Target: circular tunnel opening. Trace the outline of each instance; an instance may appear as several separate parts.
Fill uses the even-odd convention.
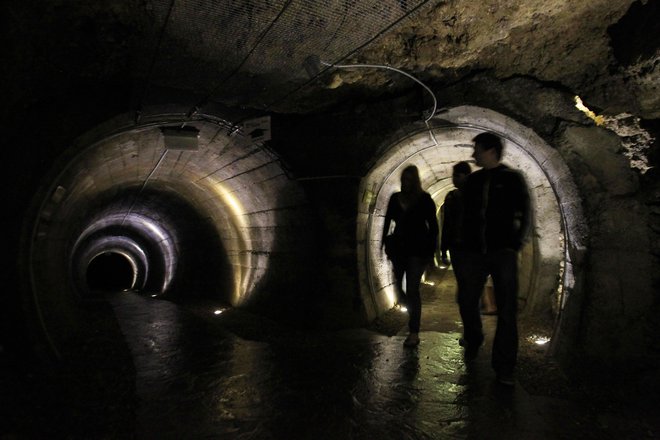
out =
[[[104,252],[91,260],[87,268],[86,274],[86,278],[88,289],[92,292],[113,292],[134,289],[137,276],[135,264],[127,256],[117,252]]]
[[[530,192],[534,227],[531,239],[519,254],[519,311],[556,324],[575,281],[572,272],[572,255],[570,250],[582,248],[580,200],[567,168],[559,154],[528,128],[505,116],[490,110],[471,106],[462,106],[445,111],[434,118],[435,126],[431,128],[421,126],[404,136],[393,140],[362,181],[360,186],[358,225],[358,241],[363,244],[358,250],[361,293],[369,318],[375,318],[394,306],[394,278],[389,263],[381,249],[381,237],[385,212],[390,195],[400,189],[400,173],[407,165],[416,165],[420,171],[423,189],[430,193],[439,209],[448,191],[454,188],[451,182],[452,166],[459,161],[472,162],[472,170],[476,170],[471,157],[473,150],[472,138],[480,132],[489,131],[498,134],[505,142],[504,163],[521,172],[527,181]]]
[[[285,172],[278,157],[263,145],[234,130],[235,125],[216,116],[197,114],[194,120],[168,109],[166,114],[154,113],[138,127],[131,115],[120,116],[83,135],[56,162],[32,202],[33,216],[22,237],[24,245],[20,266],[25,285],[22,295],[34,305],[34,320],[50,350],[57,355],[63,349],[76,351],[73,335],[85,333],[85,329],[95,325],[87,313],[86,298],[95,299],[93,290],[131,289],[145,295],[183,302],[189,300],[247,307],[273,316],[292,315],[290,304],[297,299],[290,286],[292,269],[300,266],[309,253],[308,202],[300,184]],[[183,121],[197,133],[194,149],[177,144],[177,131]]]
[[[72,234],[76,238],[71,255],[70,272],[80,298],[93,297],[96,291],[111,288],[132,289],[151,296],[165,295],[169,298],[182,301],[202,297],[227,303],[233,289],[230,264],[225,247],[214,226],[197,206],[166,185],[153,181],[149,188],[115,188],[97,195],[94,205],[89,207],[85,222]],[[132,278],[129,286],[119,280],[129,277],[120,267],[120,258],[126,259],[130,265]]]

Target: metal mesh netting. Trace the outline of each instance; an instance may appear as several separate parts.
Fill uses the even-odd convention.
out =
[[[328,62],[336,62],[351,54],[412,13],[418,12],[430,0],[330,0],[322,1],[300,0],[277,0],[263,1],[155,0],[150,3],[153,26],[144,41],[136,70],[139,76],[154,84],[179,88],[183,87],[212,99],[239,102],[261,96],[265,108],[269,99],[285,97],[309,80],[303,65],[305,58],[313,54]]]

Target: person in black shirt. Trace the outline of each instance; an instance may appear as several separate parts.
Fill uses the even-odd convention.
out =
[[[443,205],[441,207],[441,221],[442,225],[440,245],[442,263],[447,266],[452,265],[457,287],[457,300],[461,296],[460,292],[463,288],[465,275],[463,271],[463,264],[464,254],[462,246],[463,198],[462,189],[467,178],[472,171],[469,163],[462,161],[457,163],[453,166],[452,179],[455,189],[449,192],[445,197]],[[448,257],[448,252],[451,258],[451,262]]]
[[[448,256],[448,251],[453,263],[456,256],[458,257],[461,241],[462,208],[463,204],[461,192],[464,183],[468,176],[472,171],[469,163],[462,161],[455,164],[452,171],[452,182],[456,188],[447,194],[441,207],[442,229],[440,245],[442,262],[446,265],[450,264]],[[455,263],[453,268],[456,269]]]
[[[401,191],[393,194],[390,198],[386,212],[382,238],[382,246],[386,246],[386,241],[391,240],[386,247],[388,258],[392,261],[396,283],[397,298],[398,303],[407,305],[409,313],[409,334],[404,343],[408,347],[419,345],[419,336],[421,312],[421,300],[419,290],[422,276],[427,266],[432,260],[437,244],[439,230],[436,215],[436,206],[430,195],[422,189],[417,166],[407,166],[401,174]],[[390,225],[393,220],[395,225],[393,234],[388,237]],[[406,292],[403,291],[403,279],[404,273],[406,278]]]
[[[463,290],[459,291],[459,307],[464,327],[464,337],[459,341],[466,349],[466,355],[472,356],[483,342],[482,324],[479,309],[479,302],[488,274],[492,278],[498,314],[497,327],[492,350],[492,364],[499,382],[506,385],[513,385],[518,346],[517,319],[517,295],[518,291],[517,266],[518,252],[526,241],[531,224],[529,189],[522,174],[501,163],[503,144],[499,137],[491,133],[481,133],[474,138],[474,158],[477,166],[483,168],[469,175],[463,189],[463,202],[462,244],[465,251],[464,270],[466,283]]]
[[[446,266],[452,265],[457,284],[457,300],[460,295],[458,292],[463,284],[462,259],[464,255],[462,248],[462,239],[461,235],[463,218],[463,202],[462,189],[467,178],[472,171],[469,163],[464,160],[453,165],[452,179],[455,189],[446,194],[441,210],[441,235],[440,246],[442,263]],[[488,279],[481,301],[483,315],[496,315],[497,311],[492,286],[492,280]],[[450,260],[448,254],[452,256]]]

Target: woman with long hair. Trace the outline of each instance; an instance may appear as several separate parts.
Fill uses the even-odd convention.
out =
[[[403,170],[401,176],[401,191],[393,194],[390,198],[386,212],[382,238],[382,243],[393,266],[396,283],[397,303],[407,307],[409,314],[409,333],[404,343],[405,347],[413,347],[419,345],[419,336],[421,311],[420,285],[423,272],[432,261],[437,245],[439,230],[436,215],[436,206],[430,195],[422,189],[419,173],[416,166],[410,165]],[[392,220],[395,224],[393,233],[388,235]],[[405,274],[407,288],[403,291],[403,278]]]

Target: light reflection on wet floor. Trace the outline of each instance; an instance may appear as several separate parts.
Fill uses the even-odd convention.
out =
[[[466,365],[457,342],[461,330],[451,282],[446,280],[441,286],[424,286],[424,309],[420,347],[408,350],[402,346],[405,329],[393,338],[362,329],[323,333],[281,332],[260,341],[244,339],[223,328],[224,315],[213,315],[212,308],[202,310],[128,293],[111,300],[134,357],[138,399],[137,438],[337,439],[552,438],[569,438],[577,423],[570,403],[531,396],[520,386],[510,389],[495,384],[489,364],[489,352],[495,317],[484,317],[487,340],[477,359]]]

